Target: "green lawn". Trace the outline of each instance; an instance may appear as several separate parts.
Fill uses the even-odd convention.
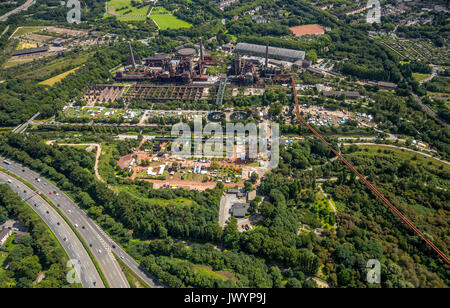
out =
[[[448,165],[431,157],[425,157],[417,153],[405,150],[388,147],[381,145],[374,144],[372,145],[362,145],[358,146],[358,151],[350,154],[346,154],[348,157],[361,155],[362,150],[365,155],[370,155],[372,156],[377,155],[381,155],[385,156],[394,154],[398,159],[409,160],[413,159],[414,164],[421,164],[427,166],[431,169],[435,169],[441,166],[443,169],[450,170]],[[388,151],[388,154],[384,153],[384,149]],[[380,154],[377,149],[381,149],[382,151]],[[364,149],[368,149],[368,152],[365,152]],[[430,166],[429,162],[433,162]]]
[[[107,2],[108,10],[104,17],[111,16],[116,16],[119,20],[126,21],[141,21],[145,20],[149,10],[149,6],[147,5],[143,7],[138,8],[131,5],[131,0],[111,0]]]
[[[152,11],[150,17],[157,25],[161,30],[171,29],[188,28],[192,26],[193,25],[189,23],[178,18],[174,16],[163,7],[155,7]]]
[[[63,72],[71,69],[75,65],[79,66],[87,61],[95,52],[81,52],[78,54],[68,57],[57,59],[46,64],[41,66],[35,65],[29,69],[28,68],[18,73],[17,78],[20,79],[32,79],[41,77],[46,76],[51,76],[57,73]]]
[[[412,75],[415,81],[420,82],[430,77],[431,75],[432,74],[427,74],[413,73]]]

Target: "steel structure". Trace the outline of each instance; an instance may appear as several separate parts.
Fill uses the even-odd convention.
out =
[[[337,151],[318,133],[314,129],[314,128],[305,121],[302,117],[300,111],[300,107],[298,101],[297,93],[295,85],[295,79],[294,75],[282,75],[285,77],[289,76],[292,83],[292,86],[296,109],[296,113],[299,120],[317,137],[326,144],[329,149],[370,189],[373,193],[395,213],[403,222],[407,225],[433,249],[447,264],[450,264],[449,258],[431,241],[411,222],[371,183],[360,173],[356,169],[352,164],[351,164]],[[283,79],[288,80],[289,78]]]

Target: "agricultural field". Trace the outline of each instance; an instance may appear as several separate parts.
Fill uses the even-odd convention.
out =
[[[159,29],[165,30],[170,28],[171,29],[188,28],[192,26],[191,24],[178,18],[174,16],[168,11],[165,8],[161,7],[155,7],[151,12],[150,17],[157,25]]]
[[[7,69],[22,65],[23,64],[28,63],[34,61],[31,59],[20,59],[22,60],[7,61],[3,66],[4,69]]]
[[[132,0],[111,0],[107,2],[107,12],[105,16],[116,16],[119,20],[124,21],[142,21],[146,19],[150,7],[142,2],[138,7],[132,6]]]
[[[58,82],[59,82],[69,75],[73,73],[81,67],[77,67],[73,69],[58,75],[46,80],[39,83],[39,84],[43,85],[52,86]]]
[[[27,69],[20,71],[17,75],[19,79],[33,79],[41,77],[51,76],[59,73],[67,71],[75,66],[79,66],[86,62],[93,53],[82,52],[75,55],[57,59],[47,62],[43,65],[38,67],[34,66],[35,68],[31,70]]]
[[[29,33],[38,31],[43,29],[47,27],[43,26],[31,26],[29,27],[20,27],[15,31],[11,37],[12,38],[16,38]]]
[[[438,64],[446,64],[448,57],[448,51],[444,48],[438,48],[429,41],[424,39],[404,39],[396,37],[390,37],[384,36],[380,38],[381,43],[386,46],[397,54],[402,60],[411,61],[415,61]]]

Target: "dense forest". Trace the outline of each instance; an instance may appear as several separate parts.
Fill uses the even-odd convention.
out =
[[[309,140],[281,151],[282,161],[278,169],[266,176],[259,189],[260,194],[269,197],[263,202],[259,199],[252,203],[252,211],[260,213],[265,218],[260,227],[251,232],[239,233],[233,218],[222,232],[217,223],[218,205],[222,189],[220,184],[216,189],[199,192],[179,190],[154,190],[149,183],[126,181],[119,183],[134,193],[122,191],[112,195],[108,188],[85,169],[92,170],[92,154],[69,148],[47,146],[38,138],[30,136],[26,140],[16,135],[10,135],[1,148],[2,154],[24,163],[54,181],[73,196],[76,202],[107,231],[125,246],[144,267],[170,286],[232,286],[236,283],[241,286],[295,286],[311,287],[315,285],[306,278],[320,272],[333,285],[343,287],[367,287],[365,279],[365,263],[369,257],[379,259],[386,275],[382,285],[388,287],[419,287],[444,286],[448,283],[447,268],[425,245],[421,240],[400,224],[390,210],[376,200],[356,178],[347,173],[338,162],[326,163],[331,156],[330,150],[319,141]],[[448,211],[447,197],[439,187],[448,187],[448,170],[436,166],[406,159],[394,159],[391,152],[379,152],[376,160],[368,159],[372,152],[361,151],[355,156],[356,150],[352,147],[348,153],[351,160],[362,172],[379,185],[383,192],[445,251],[445,234]],[[333,197],[338,207],[337,216],[318,205],[316,195],[320,189],[314,178],[334,176],[339,180],[326,182],[322,185],[325,192]],[[211,278],[200,270],[197,265],[211,266],[215,271],[228,271],[237,275],[235,279]],[[307,224],[313,227],[330,226],[337,222],[337,230],[325,228],[320,238],[313,233],[297,234],[299,224]],[[241,271],[244,258],[259,258],[249,263],[262,262],[267,265],[263,268],[247,267],[248,271]],[[187,247],[185,243],[172,239],[183,239],[196,242],[198,246]],[[213,245],[222,245],[228,249],[227,253],[216,250]],[[188,205],[179,203],[180,199],[195,200]],[[254,280],[255,275],[263,275],[261,280]],[[217,258],[223,259],[222,265],[217,265]],[[129,241],[133,238],[152,241]],[[242,254],[237,262],[235,254]],[[179,276],[186,271],[191,274]],[[289,283],[279,283],[287,279]],[[428,187],[421,183],[430,183]]]

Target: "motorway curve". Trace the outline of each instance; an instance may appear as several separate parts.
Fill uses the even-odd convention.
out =
[[[0,16],[0,21],[2,21],[2,22],[7,20],[9,16],[13,15],[23,10],[27,10],[29,7],[35,3],[36,3],[36,0],[27,0],[24,4],[8,12],[2,16]]]
[[[103,288],[105,287],[96,269],[94,264],[82,244],[68,224],[64,220],[53,207],[46,202],[42,197],[20,181],[13,177],[3,172],[0,172],[0,184],[8,184],[12,190],[18,194],[41,218],[51,230],[59,242],[66,252],[70,259],[78,260],[80,265],[80,271],[78,275],[83,288]]]
[[[7,170],[24,180],[32,184],[35,188],[48,197],[53,204],[59,207],[59,209],[74,226],[78,225],[78,231],[83,239],[88,245],[92,244],[91,250],[107,280],[111,288],[129,288],[128,282],[112,252],[114,252],[135,274],[152,288],[165,287],[147,272],[100,228],[78,205],[58,188],[44,178],[27,168],[13,162]],[[0,157],[2,163],[5,158]],[[41,181],[36,181],[37,177]]]

